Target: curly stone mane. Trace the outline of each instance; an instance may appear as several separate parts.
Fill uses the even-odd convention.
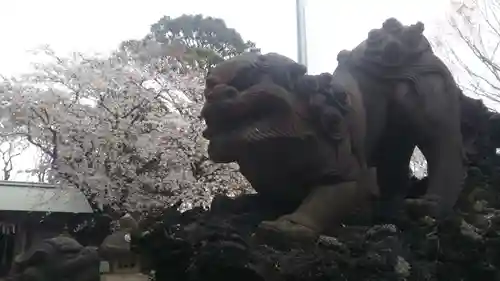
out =
[[[409,26],[403,26],[397,19],[391,18],[384,22],[381,29],[374,29],[370,31],[367,38],[363,57],[361,58],[367,62],[371,62],[383,67],[399,67],[411,64],[416,59],[424,53],[433,51],[430,44],[423,34],[424,29],[424,24],[420,22]]]
[[[297,94],[307,98],[310,113],[313,121],[319,128],[323,134],[333,141],[338,142],[342,140],[344,136],[342,134],[340,130],[340,125],[346,116],[350,111],[350,107],[347,96],[346,90],[333,83],[332,84],[333,76],[327,72],[319,75],[306,75],[297,81],[295,86]]]
[[[343,120],[350,110],[346,91],[332,82],[333,77],[330,73],[325,73],[318,75],[305,75],[306,70],[305,66],[298,64],[292,60],[280,55],[274,54],[269,54],[261,56],[256,66],[259,71],[263,71],[271,76],[273,82],[284,88],[291,93],[298,96],[304,103],[308,109],[310,119],[323,135],[335,142],[342,140],[343,136],[340,132],[340,124]]]
[[[437,74],[444,77],[450,89],[457,88],[456,84],[451,73],[444,63],[435,55],[429,42],[423,33],[424,29],[424,24],[420,22],[407,26],[402,25],[398,20],[391,18],[384,22],[382,28],[374,29],[370,31],[366,40],[351,51],[344,50],[340,52],[337,57],[339,67],[345,66],[354,68],[358,71],[363,72],[378,79],[408,81],[412,83],[416,88],[417,93],[421,92],[419,80],[422,75],[429,74]]]

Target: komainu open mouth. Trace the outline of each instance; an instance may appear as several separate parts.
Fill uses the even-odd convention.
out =
[[[269,137],[292,137],[299,133],[297,126],[300,122],[300,114],[296,109],[296,105],[297,101],[283,88],[272,85],[257,85],[245,91],[241,92],[233,98],[217,100],[207,101],[202,111],[202,117],[206,120],[207,127],[202,135],[209,140],[214,140],[223,136],[231,138],[239,137],[242,140],[253,141]]]

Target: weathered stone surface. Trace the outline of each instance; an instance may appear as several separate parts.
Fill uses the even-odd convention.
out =
[[[441,222],[428,218],[418,220],[402,219],[397,224],[375,225],[349,225],[342,228],[335,236],[321,236],[313,243],[293,243],[289,241],[272,241],[266,244],[255,241],[253,234],[259,222],[266,214],[257,212],[247,213],[215,212],[196,209],[181,214],[174,209],[169,209],[164,216],[141,237],[133,237],[134,249],[148,258],[150,267],[155,270],[155,280],[232,280],[237,278],[247,280],[411,280],[500,280],[498,245],[500,240],[500,211],[495,209],[455,216]],[[238,200],[226,199],[236,204]]]
[[[63,281],[67,280],[82,281],[99,281],[100,276],[99,271],[99,263],[100,261],[97,248],[93,247],[84,247],[75,240],[69,237],[63,236],[59,236],[53,238],[47,239],[36,245],[32,249],[26,253],[16,257],[11,274],[7,280],[14,281],[21,281],[25,280],[36,281]]]

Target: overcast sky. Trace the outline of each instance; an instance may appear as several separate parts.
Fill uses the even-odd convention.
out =
[[[122,0],[3,0],[0,9],[0,33],[2,40],[0,44],[0,73],[10,75],[26,71],[32,58],[26,54],[26,50],[32,49],[42,44],[48,44],[58,52],[67,53],[74,51],[89,52],[108,52],[116,48],[122,40],[142,38],[149,30],[149,26],[165,15],[175,17],[184,13],[189,14],[199,13],[224,19],[227,25],[239,31],[245,40],[252,40],[265,52],[277,52],[296,59],[296,43],[295,0],[253,0],[249,1],[235,0],[145,0],[138,1]],[[406,25],[421,21],[426,24],[426,34],[434,36],[438,30],[436,22],[444,19],[449,0],[315,0],[308,0],[306,9],[309,73],[332,72],[336,66],[336,54],[343,49],[349,49],[365,39],[370,29],[380,27],[384,20],[390,17],[396,17]],[[33,155],[17,158],[15,165],[23,162],[23,169]],[[20,180],[29,180],[25,175],[18,174],[13,179]]]
[[[296,37],[295,0],[146,0],[137,1],[125,0],[24,0],[10,1],[4,0],[0,10],[0,32],[2,39],[0,46],[0,73],[16,73],[25,70],[31,58],[24,52],[41,44],[49,44],[58,52],[80,51],[105,52],[112,50],[123,40],[141,38],[148,32],[149,26],[165,15],[175,17],[184,13],[191,14],[199,13],[224,19],[229,27],[235,28],[245,39],[254,41],[265,52],[277,52],[296,59]],[[443,18],[449,0],[308,0],[306,12],[309,66],[311,74],[334,70],[336,54],[342,49],[351,48],[365,38],[369,30],[380,26],[387,17],[395,17],[408,25],[419,20],[426,24],[426,33],[434,32],[434,22]]]

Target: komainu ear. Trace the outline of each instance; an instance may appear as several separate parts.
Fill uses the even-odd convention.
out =
[[[422,40],[423,34],[423,32],[425,28],[424,24],[421,22],[417,22],[417,23],[410,26],[405,30],[402,36],[402,41],[408,45],[413,47],[418,45]]]

